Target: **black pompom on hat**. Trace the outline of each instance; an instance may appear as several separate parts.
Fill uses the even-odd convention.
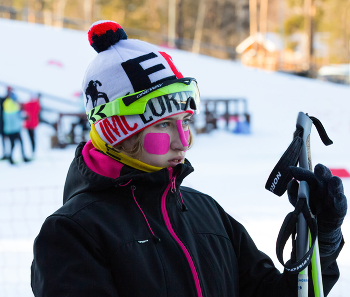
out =
[[[95,50],[99,53],[108,49],[112,45],[116,44],[118,42],[123,39],[128,39],[127,35],[121,26],[117,22],[102,20],[104,21],[98,21],[93,24],[90,28],[88,32],[88,36],[90,44]]]

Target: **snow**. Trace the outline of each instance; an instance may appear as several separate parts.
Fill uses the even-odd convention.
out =
[[[195,136],[195,144],[186,155],[196,170],[183,183],[215,198],[229,213],[246,227],[259,249],[270,256],[278,268],[282,268],[275,255],[275,244],[279,229],[287,213],[293,210],[286,196],[278,197],[264,189],[269,174],[292,140],[298,111],[303,111],[321,120],[334,144],[328,147],[324,146],[313,127],[311,138],[313,164],[321,163],[331,168],[344,168],[350,171],[350,88],[346,86],[245,67],[238,62],[217,59],[172,49],[165,49],[172,57],[177,66],[185,76],[195,77],[199,84],[202,98],[246,98],[251,116],[251,135],[237,135],[223,129]],[[50,138],[54,129],[41,123],[37,130],[37,150],[34,161],[22,164],[18,146],[14,154],[18,162],[14,167],[4,161],[0,161],[0,296],[8,297],[17,296],[33,296],[30,287],[30,265],[32,258],[32,244],[45,218],[62,204],[63,187],[69,165],[74,156],[75,146],[69,146],[64,149],[50,149]],[[79,92],[85,69],[96,54],[88,44],[87,36],[84,32],[46,27],[39,25],[0,19],[0,40],[6,40],[0,51],[0,95],[4,94],[6,83],[78,102],[74,94]],[[341,276],[329,296],[333,297],[346,296],[350,288],[350,249],[346,244],[338,259]],[[350,220],[347,216],[342,227],[345,240],[350,239]],[[29,137],[24,129],[22,133],[26,151],[29,155]],[[343,179],[346,194],[350,188],[350,179]],[[21,92],[20,101],[28,100],[28,94]],[[56,103],[47,100],[47,105]]]

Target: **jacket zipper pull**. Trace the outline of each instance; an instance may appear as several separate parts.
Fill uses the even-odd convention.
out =
[[[174,193],[176,192],[176,188],[175,181],[176,177],[175,176],[173,177],[172,178],[170,182],[171,182],[171,192]]]
[[[171,186],[170,190],[172,193],[176,193],[176,185],[175,183],[176,179],[176,175],[172,177],[171,176],[170,182]],[[179,194],[181,201],[181,211],[183,212],[188,211],[188,209],[186,205],[184,204],[181,193],[180,192],[179,190]],[[173,172],[171,171],[170,171],[171,173]]]

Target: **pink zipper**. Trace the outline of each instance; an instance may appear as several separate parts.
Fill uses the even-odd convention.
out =
[[[169,168],[169,175],[170,181],[165,191],[162,196],[162,200],[161,205],[162,213],[167,227],[170,233],[176,241],[179,244],[185,255],[189,264],[194,280],[196,287],[198,297],[203,297],[202,293],[198,275],[193,261],[188,251],[185,246],[178,237],[172,227],[166,208],[166,198],[169,191],[173,186],[174,188],[175,181],[175,177],[176,176],[172,177],[172,168]]]

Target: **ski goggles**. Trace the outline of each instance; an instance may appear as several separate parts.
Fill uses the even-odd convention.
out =
[[[108,117],[117,115],[117,116],[141,114],[145,112],[148,101],[155,98],[163,96],[168,99],[180,105],[182,110],[186,110],[190,109],[199,114],[200,95],[197,82],[194,78],[181,78],[179,79],[162,82],[148,89],[121,97],[107,103],[99,105],[92,109],[87,113],[87,117],[91,125],[100,120]]]

